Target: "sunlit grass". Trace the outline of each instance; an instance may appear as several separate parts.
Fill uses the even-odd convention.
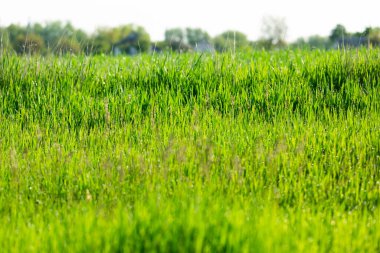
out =
[[[380,50],[363,50],[355,51],[285,51],[230,55],[177,54],[129,57],[17,57],[4,54],[0,58],[0,188],[0,247],[2,251],[63,252],[113,252],[117,251],[206,252],[232,251],[247,252],[378,252],[380,248],[380,107]]]

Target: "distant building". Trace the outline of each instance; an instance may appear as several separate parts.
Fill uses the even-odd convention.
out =
[[[206,41],[202,41],[198,43],[197,43],[194,48],[194,51],[199,52],[209,52],[211,53],[215,51],[214,46],[210,43]]]
[[[135,45],[138,44],[138,35],[136,32],[132,32],[126,37],[122,39],[113,45],[113,53],[114,55],[118,55],[124,52],[130,55],[136,55],[138,52],[138,47],[137,49]]]

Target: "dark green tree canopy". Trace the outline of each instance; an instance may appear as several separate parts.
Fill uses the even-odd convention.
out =
[[[343,25],[339,24],[331,31],[329,38],[332,42],[334,42],[338,41],[338,40],[348,36],[349,35],[346,29]]]

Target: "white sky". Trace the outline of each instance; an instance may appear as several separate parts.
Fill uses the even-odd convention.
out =
[[[71,21],[75,27],[84,29],[88,32],[93,32],[98,26],[114,26],[132,23],[143,26],[151,36],[152,40],[161,40],[164,36],[164,32],[167,28],[184,27],[202,28],[214,36],[228,29],[238,30],[248,35],[249,39],[254,40],[261,36],[261,25],[263,17],[268,16],[285,17],[288,28],[287,40],[292,41],[299,37],[305,37],[316,34],[327,36],[337,23],[341,23],[351,32],[361,31],[368,26],[380,26],[380,0],[362,0],[358,1],[346,0],[256,0],[163,0],[158,1],[152,0],[23,0],[0,0],[0,26],[6,26],[12,23],[25,25],[29,22],[64,21]]]

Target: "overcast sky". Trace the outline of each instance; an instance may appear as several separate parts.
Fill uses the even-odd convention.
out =
[[[316,34],[327,36],[336,24],[341,23],[351,32],[361,31],[368,26],[380,26],[380,0],[363,0],[357,1],[345,0],[257,0],[160,0],[68,0],[1,0],[0,9],[0,26],[6,26],[12,23],[17,23],[25,25],[29,22],[38,22],[42,23],[55,20],[70,21],[75,27],[84,29],[88,32],[92,32],[99,26],[114,26],[132,23],[144,26],[154,41],[163,39],[165,29],[176,27],[185,27],[202,28],[214,36],[228,29],[238,30],[248,35],[249,39],[254,40],[261,36],[261,27],[263,16],[285,17],[288,28],[287,40],[292,41],[299,37],[305,37]]]

